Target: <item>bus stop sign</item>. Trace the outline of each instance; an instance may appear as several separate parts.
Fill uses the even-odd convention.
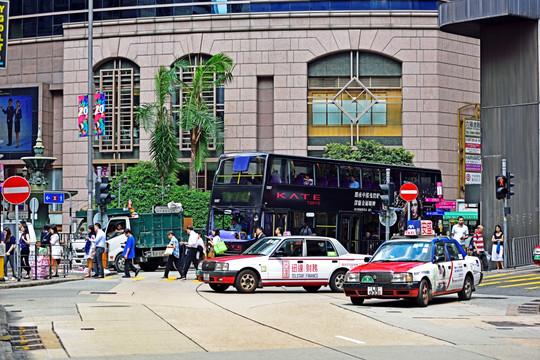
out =
[[[418,195],[418,190],[417,186],[413,183],[406,183],[401,186],[400,191],[400,195],[404,201],[412,201],[416,199]]]
[[[22,177],[18,176],[12,176],[7,179],[4,183],[2,190],[2,195],[6,201],[12,204],[20,204],[26,202],[30,195],[30,186],[27,180]]]

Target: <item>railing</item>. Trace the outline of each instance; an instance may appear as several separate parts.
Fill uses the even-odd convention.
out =
[[[529,236],[511,238],[509,246],[505,247],[506,268],[513,267],[524,266],[533,264],[533,254],[535,247],[540,246],[540,235],[533,235]]]

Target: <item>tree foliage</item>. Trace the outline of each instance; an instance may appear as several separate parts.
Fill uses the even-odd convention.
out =
[[[214,91],[215,87],[222,86],[232,81],[233,60],[224,53],[220,53],[213,56],[207,61],[196,66],[194,70],[193,76],[190,81],[177,81],[182,86],[184,99],[181,111],[181,118],[180,120],[182,129],[190,133],[191,158],[190,167],[190,185],[192,189],[196,189],[196,176],[197,172],[203,170],[205,161],[209,157],[208,145],[213,138],[218,148],[222,147],[223,137],[223,124],[213,114],[203,95],[205,92]]]
[[[414,166],[413,161],[414,155],[402,147],[398,148],[388,148],[374,140],[368,141],[362,139],[356,143],[355,142],[356,149],[348,143],[344,144],[338,143],[331,143],[327,144],[324,150],[323,157],[328,158],[355,161],[360,161],[387,164]]]
[[[194,227],[199,228],[205,227],[207,222],[210,199],[210,193],[198,190],[192,190],[186,185],[176,185],[176,177],[171,173],[162,183],[161,178],[154,163],[150,162],[139,162],[136,166],[130,167],[122,174],[114,180],[112,193],[118,198],[114,201],[118,201],[119,182],[123,181],[120,191],[120,199],[122,207],[127,207],[129,199],[132,201],[132,205],[136,212],[141,213],[150,213],[153,206],[163,206],[172,201],[182,203],[184,210],[184,217],[192,217],[194,222]],[[110,205],[117,206],[116,202]],[[162,188],[163,190],[163,202],[162,199]],[[125,175],[126,179],[122,180]]]

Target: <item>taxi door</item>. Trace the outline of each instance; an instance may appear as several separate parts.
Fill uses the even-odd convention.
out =
[[[328,281],[333,269],[337,268],[339,265],[339,261],[335,250],[329,241],[325,239],[307,238],[306,241],[306,255],[304,267],[306,280],[321,280]]]
[[[448,253],[449,259],[452,264],[452,270],[450,282],[448,289],[449,291],[454,290],[458,290],[462,289],[467,269],[466,261],[461,252],[458,248],[456,244],[451,242],[446,242],[446,248]]]
[[[435,272],[436,281],[435,281],[433,293],[436,293],[448,291],[449,283],[452,271],[452,263],[448,259],[444,242],[442,241],[438,241],[434,243],[433,263],[436,267]]]
[[[304,279],[304,245],[305,241],[301,238],[295,238],[293,239],[287,239],[282,242],[271,255],[268,260],[268,278],[266,282],[263,279],[263,284],[280,283],[287,284],[291,284],[305,280]]]

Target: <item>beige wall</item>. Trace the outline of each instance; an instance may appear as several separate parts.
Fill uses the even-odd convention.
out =
[[[164,18],[114,21],[94,24],[94,65],[113,57],[125,57],[141,67],[141,103],[154,101],[153,78],[158,66],[171,64],[176,57],[199,52],[209,54],[224,52],[233,58],[235,65],[233,83],[227,86],[225,108],[226,152],[257,149],[257,77],[274,77],[274,152],[303,155],[307,154],[307,65],[310,61],[335,52],[357,50],[373,52],[399,60],[403,65],[403,147],[415,154],[416,166],[442,169],[446,199],[457,197],[457,108],[468,103],[480,102],[479,45],[477,41],[437,31],[437,13],[404,13],[396,14],[334,14],[330,17],[321,13],[302,16],[298,14],[266,14],[209,16],[189,18]],[[85,140],[79,139],[76,126],[77,96],[87,92],[87,52],[86,29],[80,24],[65,24],[63,38],[38,44],[19,41],[10,44],[10,62],[7,75],[0,70],[0,80],[7,85],[29,82],[51,83],[51,89],[61,89],[64,96],[51,95],[55,123],[60,121],[61,143],[46,138],[46,144],[63,163],[64,188],[79,190],[75,208],[86,205],[87,146]],[[141,134],[141,159],[148,159],[148,135]]]

